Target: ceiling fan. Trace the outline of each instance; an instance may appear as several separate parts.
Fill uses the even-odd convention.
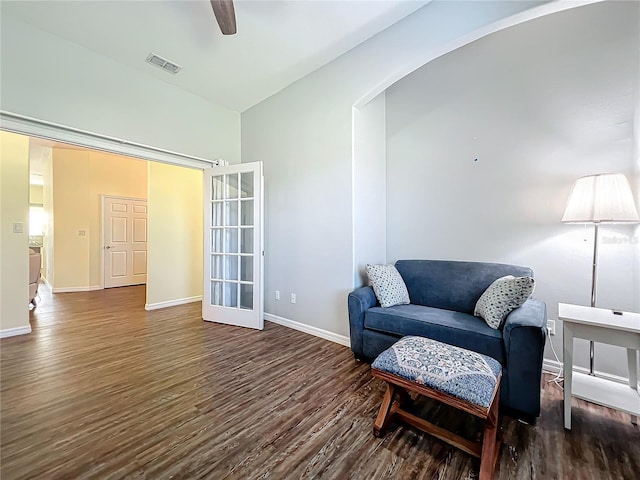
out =
[[[223,35],[231,35],[236,34],[236,21],[233,0],[210,0],[217,22]]]

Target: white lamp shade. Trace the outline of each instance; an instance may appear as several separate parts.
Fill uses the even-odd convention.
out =
[[[566,209],[561,221],[572,223],[597,223],[601,222],[616,223],[640,223],[640,218],[634,202],[633,195],[627,178],[622,174],[599,174],[580,178],[575,182],[567,203]]]

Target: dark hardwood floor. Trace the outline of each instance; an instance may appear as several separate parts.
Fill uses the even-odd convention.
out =
[[[478,460],[410,427],[393,426],[383,439],[374,438],[372,427],[385,388],[382,382],[371,377],[368,365],[355,361],[348,348],[268,322],[262,332],[202,322],[198,303],[149,312],[144,311],[144,287],[131,287],[84,293],[46,295],[31,315],[33,334],[1,340],[1,438],[0,473],[3,480],[36,478],[51,479],[119,479],[123,478],[172,479],[476,479]],[[495,477],[501,479],[636,479],[640,477],[640,429],[630,424],[628,416],[581,401],[574,402],[572,432],[563,431],[561,389],[544,382],[543,413],[535,428],[504,417],[504,442]],[[433,421],[473,436],[473,425],[466,417],[428,400],[416,406]]]

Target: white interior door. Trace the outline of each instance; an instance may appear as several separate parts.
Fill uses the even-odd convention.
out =
[[[104,268],[104,288],[143,284],[147,282],[147,204],[145,200],[103,196]]]
[[[202,314],[203,320],[259,329],[263,329],[263,177],[262,162],[250,163],[212,168],[204,171],[204,281]]]

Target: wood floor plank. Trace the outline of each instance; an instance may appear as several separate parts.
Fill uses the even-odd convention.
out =
[[[388,479],[476,479],[479,461],[411,427],[392,424],[384,438],[374,438],[372,429],[386,385],[371,377],[369,365],[355,361],[348,348],[265,321],[264,332],[202,322],[198,303],[145,312],[144,286],[52,295],[44,292],[39,306],[31,312],[32,334],[0,341],[0,476],[3,480],[46,479]],[[629,422],[628,416],[578,400],[574,403],[572,432],[562,428],[562,392],[556,385],[543,383],[542,416],[535,427],[504,418],[505,441],[496,471],[496,479],[636,479],[640,470],[640,430]],[[411,405],[411,411],[472,440],[478,440],[478,424],[440,404],[428,401]]]

